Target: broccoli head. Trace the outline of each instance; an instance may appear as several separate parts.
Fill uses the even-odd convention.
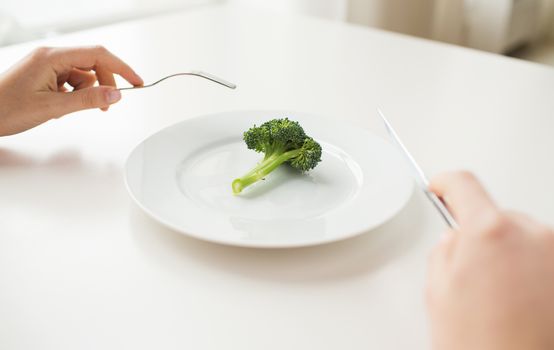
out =
[[[322,148],[313,138],[307,136],[298,122],[285,118],[283,119],[274,119],[264,123],[259,126],[255,125],[243,134],[243,138],[248,148],[260,153],[264,153],[264,158],[259,164],[246,174],[240,178],[235,179],[232,184],[233,193],[238,194],[246,187],[264,178],[275,169],[284,163],[286,163],[302,172],[306,172],[314,168],[321,160]]]

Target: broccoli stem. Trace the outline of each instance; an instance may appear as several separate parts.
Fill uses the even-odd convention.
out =
[[[243,189],[264,178],[282,164],[287,161],[297,156],[301,151],[297,149],[282,153],[274,153],[264,158],[257,166],[241,177],[234,180],[232,184],[233,193],[237,194],[241,193]]]

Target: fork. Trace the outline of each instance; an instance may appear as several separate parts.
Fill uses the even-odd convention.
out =
[[[150,84],[140,86],[128,87],[119,88],[120,91],[125,90],[129,90],[146,88],[151,87],[167,79],[178,76],[195,76],[203,78],[219,84],[231,89],[236,89],[236,84],[231,83],[223,79],[208,73],[200,71],[190,71],[188,72],[182,72],[169,75],[162,78]]]

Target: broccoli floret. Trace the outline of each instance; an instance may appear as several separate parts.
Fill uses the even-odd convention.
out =
[[[314,140],[306,135],[303,129],[298,122],[286,118],[282,119],[276,119],[266,122],[259,126],[255,125],[243,134],[243,138],[248,148],[260,153],[264,153],[264,158],[257,166],[240,178],[235,179],[232,184],[233,194],[238,194],[246,187],[264,178],[270,173],[282,164],[286,163],[302,172],[306,172],[314,168],[321,160],[322,149],[320,145]]]

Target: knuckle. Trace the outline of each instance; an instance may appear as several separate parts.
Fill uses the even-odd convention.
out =
[[[490,216],[484,224],[482,232],[485,237],[498,238],[502,237],[507,232],[511,225],[511,220],[509,214],[503,212],[499,212]]]
[[[52,48],[48,47],[39,47],[35,49],[34,49],[31,55],[32,59],[39,60],[45,59],[48,58],[52,51]]]
[[[102,45],[96,45],[92,48],[96,51],[101,54],[104,54],[108,52],[108,50]]]
[[[542,226],[539,232],[540,235],[549,241],[554,243],[554,230],[549,227],[545,226]]]
[[[457,171],[455,174],[460,180],[467,181],[476,181],[477,178],[476,177],[474,173],[466,170],[459,170],[461,171]]]
[[[542,245],[550,254],[554,253],[554,230],[549,227],[545,226],[540,226],[538,230],[537,231],[537,236]]]

